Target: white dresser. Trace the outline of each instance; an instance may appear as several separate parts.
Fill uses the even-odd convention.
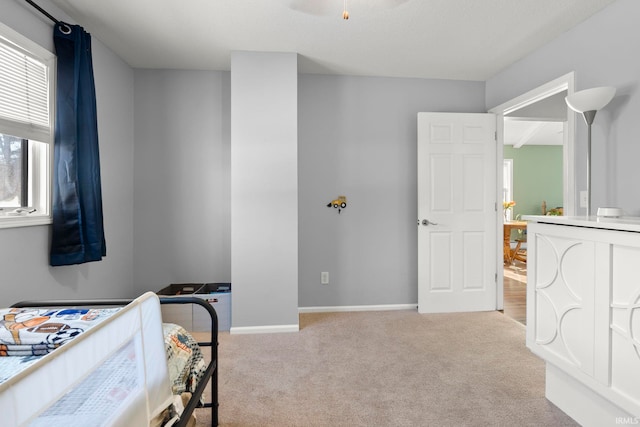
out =
[[[527,346],[537,355],[546,361],[546,397],[581,424],[587,426],[640,425],[640,218],[604,219],[577,217],[527,216],[528,221]]]

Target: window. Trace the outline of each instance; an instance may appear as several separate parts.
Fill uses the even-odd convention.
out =
[[[0,24],[0,228],[44,224],[51,223],[50,193],[51,162],[53,141],[53,97],[55,62],[55,55],[39,46],[8,27]]]
[[[513,159],[503,159],[503,203],[507,203],[513,201]],[[504,217],[505,221],[511,221],[513,218],[513,214],[512,209],[506,209],[504,213]]]
[[[0,208],[17,208],[26,206],[28,203],[28,181],[22,171],[28,167],[28,140],[16,137],[0,134],[0,183]]]

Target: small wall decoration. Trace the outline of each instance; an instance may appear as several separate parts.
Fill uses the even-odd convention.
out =
[[[340,214],[341,210],[345,208],[346,208],[347,204],[346,197],[344,196],[339,196],[339,197],[333,200],[329,203],[328,202],[327,207],[334,207],[332,208],[338,209],[338,213]]]

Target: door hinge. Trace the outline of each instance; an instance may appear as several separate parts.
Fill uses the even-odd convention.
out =
[[[497,283],[498,276],[497,271],[494,276],[494,281],[496,285]]]
[[[494,205],[494,211],[497,212],[497,202],[495,202]]]
[[[494,131],[494,141],[498,142],[497,141],[497,131]]]

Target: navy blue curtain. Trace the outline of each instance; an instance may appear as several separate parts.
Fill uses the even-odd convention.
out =
[[[101,260],[106,254],[103,220],[95,93],[91,47],[91,37],[80,25],[56,24],[54,28],[54,41],[57,58],[57,83],[53,186],[53,218],[50,262],[52,266],[69,265]]]

